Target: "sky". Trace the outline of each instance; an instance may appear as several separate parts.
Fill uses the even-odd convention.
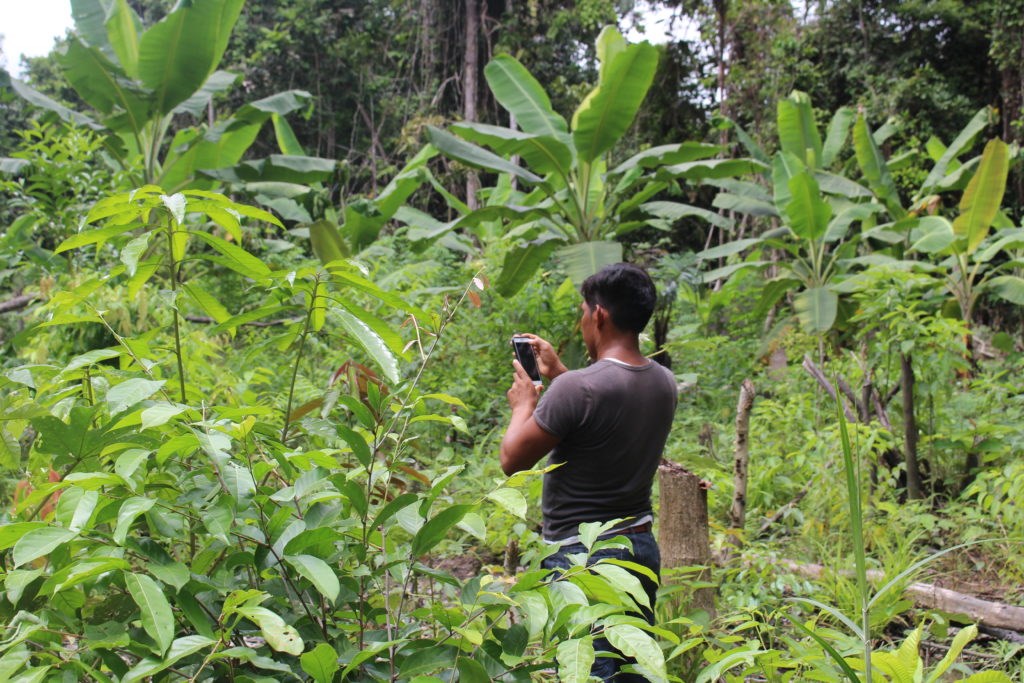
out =
[[[52,49],[55,37],[62,37],[73,24],[71,17],[70,0],[0,0],[0,33],[3,37],[0,64],[15,76],[20,75],[20,56],[41,56],[46,54]]]

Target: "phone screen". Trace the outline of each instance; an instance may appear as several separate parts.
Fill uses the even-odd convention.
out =
[[[541,384],[541,377],[534,352],[529,338],[525,337],[513,337],[512,341],[516,357],[528,375],[535,384]]]

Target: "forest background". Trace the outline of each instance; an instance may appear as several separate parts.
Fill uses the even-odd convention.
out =
[[[75,0],[76,32],[46,57],[28,60],[23,81],[0,73],[0,346],[3,595],[0,669],[9,680],[468,680],[586,679],[595,636],[604,634],[652,680],[1024,680],[1021,417],[1024,82],[1024,4],[1019,0],[810,1],[306,0]],[[604,561],[546,582],[537,532],[539,476],[501,477],[495,454],[504,424],[510,334],[530,330],[553,340],[573,367],[585,362],[575,326],[580,277],[618,257],[645,264],[663,293],[644,348],[677,373],[681,403],[666,456],[707,480],[713,572],[684,567],[667,572],[654,628],[628,614],[640,584],[622,567]],[[913,604],[914,580],[980,599],[1000,618],[958,604]],[[640,43],[639,26],[666,21],[673,38],[655,47]]]

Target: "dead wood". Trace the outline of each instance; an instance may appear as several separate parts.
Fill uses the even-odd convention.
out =
[[[905,588],[904,594],[913,600],[917,605],[950,613],[966,615],[970,620],[986,627],[1024,633],[1024,607],[980,599],[970,595],[920,582],[910,584]],[[782,561],[781,564],[799,575],[818,580],[829,571],[824,566],[817,564],[802,564],[791,561]],[[867,570],[868,578],[876,582],[885,580],[884,573],[878,570]]]
[[[755,388],[750,379],[745,379],[741,385],[737,407],[735,444],[734,453],[734,492],[731,513],[731,528],[742,530],[745,526],[749,457],[749,428],[750,416],[755,396]],[[738,540],[739,536],[733,537]]]
[[[0,303],[0,313],[5,313],[23,309],[38,298],[36,295],[18,295]]]

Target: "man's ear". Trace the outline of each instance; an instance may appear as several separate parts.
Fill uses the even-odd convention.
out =
[[[603,328],[608,319],[608,311],[598,304],[597,303],[593,308],[592,314],[595,324],[599,329]]]

